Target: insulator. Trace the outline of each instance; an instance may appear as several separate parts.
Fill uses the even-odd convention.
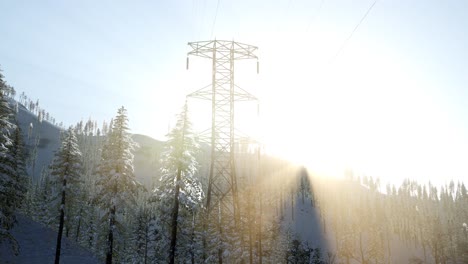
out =
[[[257,61],[257,74],[259,74],[259,61]]]
[[[189,57],[187,57],[186,60],[186,68],[188,71],[189,67]]]

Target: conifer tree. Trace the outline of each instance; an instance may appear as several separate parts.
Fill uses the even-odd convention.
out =
[[[66,206],[69,206],[73,198],[77,195],[80,182],[82,166],[81,163],[81,153],[78,147],[76,137],[72,128],[70,127],[62,141],[62,144],[55,156],[53,163],[50,167],[53,179],[58,185],[60,193],[56,193],[61,196],[60,209],[59,207],[60,215],[59,226],[56,249],[55,262],[56,264],[60,262],[61,242],[64,227]],[[69,213],[71,210],[67,210]]]
[[[130,237],[130,246],[126,254],[127,262],[132,263],[148,263],[148,257],[149,231],[149,215],[148,210],[145,205],[138,207],[136,217],[133,222]]]
[[[4,240],[9,240],[14,246],[15,252],[17,249],[15,239],[11,236],[10,231],[14,223],[14,212],[18,204],[18,198],[15,194],[12,198],[11,194],[16,192],[14,189],[17,184],[15,177],[16,173],[14,166],[14,154],[10,153],[13,146],[13,142],[11,138],[11,132],[16,126],[11,122],[13,115],[13,111],[8,102],[6,95],[10,89],[4,80],[4,77],[0,70],[0,242]]]
[[[30,190],[29,190],[31,197],[31,208],[32,206],[31,217],[35,220],[41,222],[47,226],[55,228],[57,223],[56,218],[57,218],[55,209],[58,209],[57,200],[57,195],[54,191],[54,183],[51,178],[50,171],[49,167],[45,167],[41,172],[41,176],[39,182],[35,184],[30,184]]]
[[[106,212],[106,217],[108,221],[106,263],[112,263],[113,259],[114,237],[118,220],[116,216],[119,212],[123,212],[127,208],[136,204],[136,193],[140,185],[137,182],[134,175],[133,160],[134,156],[132,152],[136,146],[128,131],[128,123],[127,112],[125,108],[121,107],[112,123],[112,128],[104,145],[101,157],[101,161],[97,170],[99,177],[97,182],[98,186],[97,196],[96,197],[97,201]]]
[[[21,131],[18,125],[15,125],[15,129],[12,136],[12,144],[9,148],[9,153],[11,157],[10,161],[10,165],[12,169],[11,180],[12,178],[11,185],[8,190],[7,199],[7,204],[14,206],[15,208],[19,208],[22,204],[25,197],[27,183],[26,160],[26,155],[23,142]]]
[[[191,130],[191,124],[188,118],[188,111],[186,103],[182,112],[178,115],[178,119],[174,128],[168,135],[168,140],[163,154],[160,184],[154,191],[153,198],[159,201],[159,209],[160,217],[165,217],[170,218],[162,222],[169,223],[170,235],[169,233],[170,240],[168,262],[175,263],[176,253],[176,246],[178,243],[178,236],[177,232],[181,224],[188,223],[192,224],[191,217],[186,217],[190,219],[180,219],[181,215],[181,209],[192,214],[200,206],[203,194],[200,182],[195,176],[197,163],[194,155],[198,147]]]

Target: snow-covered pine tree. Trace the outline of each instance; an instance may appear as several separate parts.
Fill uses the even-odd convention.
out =
[[[82,174],[82,178],[83,182],[79,200],[77,204],[76,213],[71,226],[74,228],[73,233],[75,237],[75,241],[97,253],[103,253],[99,250],[98,243],[98,238],[103,236],[98,236],[98,226],[100,226],[99,218],[100,210],[94,203],[97,189],[96,184],[98,178],[97,175],[96,169],[100,162],[101,154],[104,138],[85,135],[82,130],[80,134],[76,134],[79,148],[82,154],[82,163],[83,167]],[[75,131],[80,131],[78,124],[75,127]],[[68,219],[70,223],[73,220]]]
[[[126,108],[122,107],[118,109],[118,113],[112,123],[112,128],[104,145],[101,156],[101,161],[97,169],[98,177],[98,189],[96,198],[98,203],[106,212],[105,218],[108,220],[106,262],[111,264],[113,260],[114,238],[116,227],[119,223],[116,215],[136,204],[136,194],[140,185],[136,180],[134,174],[133,162],[134,156],[132,152],[136,146],[128,131],[128,121]]]
[[[22,203],[25,198],[25,194],[27,190],[27,184],[26,157],[22,135],[19,127],[16,123],[15,128],[12,137],[12,144],[9,148],[9,152],[11,157],[10,165],[13,170],[11,186],[9,189],[10,193],[7,195],[7,203],[12,205],[16,208],[20,207]]]
[[[61,146],[56,154],[52,164],[50,167],[53,180],[57,185],[57,191],[60,192],[53,196],[60,196],[61,200],[59,209],[60,213],[59,228],[58,233],[55,259],[55,263],[58,264],[60,260],[61,242],[65,220],[65,211],[67,211],[67,218],[72,218],[68,214],[71,210],[71,206],[74,202],[73,200],[77,195],[79,191],[81,180],[81,172],[82,168],[81,161],[81,153],[79,149],[78,150],[77,139],[71,126],[62,140]]]
[[[87,135],[82,131],[83,122],[81,121],[75,125],[75,129],[79,148],[82,154],[82,161],[83,169],[82,173],[83,185],[83,190],[80,201],[77,217],[74,219],[75,221],[76,230],[74,230],[75,236],[75,240],[86,246],[90,245],[90,241],[94,246],[94,234],[88,233],[92,231],[96,223],[94,217],[96,217],[97,209],[92,202],[92,197],[94,197],[96,192],[96,179],[97,181],[96,169],[100,161],[104,137]],[[88,247],[95,249],[92,245]]]
[[[48,167],[44,167],[44,168],[41,172],[41,176],[39,182],[34,184],[30,184],[31,200],[31,208],[32,208],[30,216],[35,220],[44,224],[47,226],[56,228],[57,222],[56,212],[57,206],[57,197],[54,197],[54,184],[51,179],[50,170]]]
[[[162,263],[164,260],[163,256],[168,253],[164,250],[162,244],[168,244],[164,242],[168,239],[164,236],[160,217],[159,219],[159,215],[155,215],[153,209],[151,209],[150,214],[150,218],[148,224],[148,240],[147,251],[148,249],[147,256],[147,263]]]
[[[150,220],[149,215],[149,211],[145,204],[141,204],[138,208],[135,219],[132,224],[132,228],[130,236],[130,245],[127,249],[126,256],[126,263],[148,263],[148,253],[149,235],[150,237],[149,228],[149,224]]]
[[[7,240],[11,242],[16,252],[17,249],[15,240],[11,235],[9,231],[13,226],[14,222],[14,212],[18,203],[9,196],[16,191],[12,189],[15,188],[15,169],[13,168],[14,158],[10,151],[13,143],[11,139],[11,131],[15,126],[11,121],[13,115],[13,111],[8,102],[6,95],[9,91],[9,87],[4,80],[4,77],[0,70],[0,241]]]
[[[187,244],[182,242],[177,233],[178,230],[188,230],[180,227],[186,225],[189,229],[193,225],[191,217],[202,204],[203,192],[200,181],[195,176],[197,162],[194,155],[198,148],[198,145],[191,130],[191,124],[188,118],[188,112],[186,103],[183,110],[177,117],[177,121],[174,128],[167,136],[168,138],[162,158],[161,178],[158,187],[154,189],[152,200],[159,202],[158,207],[158,213],[162,219],[161,223],[167,226],[162,230],[167,232],[167,236],[170,240],[167,259],[169,263],[174,263],[177,256],[181,256],[177,262],[186,262],[181,253],[176,255],[176,246],[179,245],[179,250],[186,252],[193,251],[192,247],[194,242],[189,235],[183,239],[190,242]],[[187,247],[183,249],[180,247]]]

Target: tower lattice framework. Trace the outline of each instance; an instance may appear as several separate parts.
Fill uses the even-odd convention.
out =
[[[254,53],[258,47],[233,41],[217,40],[208,41],[188,42],[191,49],[187,56],[196,56],[211,59],[212,63],[212,83],[188,95],[188,97],[197,98],[211,101],[211,132],[208,136],[211,148],[210,174],[209,175],[206,203],[208,221],[216,223],[219,229],[219,233],[230,232],[226,229],[237,230],[240,223],[240,213],[235,164],[235,149],[236,140],[234,119],[235,115],[235,102],[257,100],[253,95],[242,89],[234,83],[234,64],[235,60],[258,59]]]

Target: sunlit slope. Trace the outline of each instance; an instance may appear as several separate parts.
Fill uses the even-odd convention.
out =
[[[421,243],[401,238],[406,236],[404,229],[397,234],[394,227],[400,221],[396,218],[395,207],[388,207],[388,197],[369,186],[351,180],[321,177],[311,177],[311,187],[315,201],[315,213],[310,213],[311,209],[307,208],[307,213],[300,211],[305,210],[301,204],[300,196],[296,196],[297,210],[295,216],[299,222],[298,233],[303,234],[313,233],[320,225],[322,238],[326,240],[324,244],[329,246],[328,250],[334,254],[336,258],[345,263],[361,263],[366,261],[372,263],[379,260],[384,260],[388,263],[410,263],[414,261],[427,259],[431,264],[432,258],[428,248],[425,257]],[[313,234],[305,239],[314,238]],[[309,221],[301,218],[309,217]]]
[[[156,182],[160,175],[159,173],[160,169],[160,157],[163,150],[164,144],[163,142],[154,139],[148,136],[138,134],[134,134],[132,137],[134,141],[138,144],[138,146],[134,153],[134,172],[138,180],[143,184],[149,188],[153,187],[152,184]]]

